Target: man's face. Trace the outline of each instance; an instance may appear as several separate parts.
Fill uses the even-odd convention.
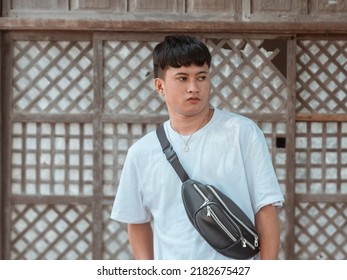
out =
[[[209,97],[211,86],[209,68],[206,63],[202,66],[193,65],[186,67],[183,66],[178,68],[170,67],[163,72],[163,77],[155,79],[155,86],[158,93],[164,97],[170,115],[193,116],[200,113],[205,109],[209,107]]]

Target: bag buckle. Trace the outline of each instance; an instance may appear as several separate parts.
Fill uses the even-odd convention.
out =
[[[171,144],[168,147],[163,150],[164,153],[168,161],[172,162],[176,157],[177,159],[177,155],[173,148]]]

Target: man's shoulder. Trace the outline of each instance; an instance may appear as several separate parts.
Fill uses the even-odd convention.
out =
[[[153,153],[153,151],[156,151],[160,149],[160,144],[156,134],[156,130],[155,129],[153,130],[148,132],[131,145],[128,151],[128,155],[131,157],[145,157],[149,153]]]
[[[216,115],[217,123],[218,123],[229,126],[236,126],[240,128],[241,129],[250,128],[254,128],[258,129],[258,125],[250,118],[241,114],[228,111],[224,110],[216,109]]]

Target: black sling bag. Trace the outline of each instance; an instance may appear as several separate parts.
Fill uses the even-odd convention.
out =
[[[188,175],[182,166],[170,142],[168,140],[162,124],[156,131],[158,138],[163,150],[163,152],[183,183],[181,190],[183,202],[186,212],[191,223],[204,239],[216,250],[220,253],[228,257],[235,259],[249,259],[255,256],[259,251],[259,247],[258,236],[254,225],[248,217],[230,198],[225,195],[214,186],[201,184],[197,181],[190,179]]]

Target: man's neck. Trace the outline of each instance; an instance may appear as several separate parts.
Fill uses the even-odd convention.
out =
[[[170,123],[172,128],[178,133],[182,135],[190,135],[194,133],[200,129],[208,123],[212,117],[213,113],[213,109],[207,108],[198,114],[193,116],[189,116],[179,115],[174,117],[170,117]]]

